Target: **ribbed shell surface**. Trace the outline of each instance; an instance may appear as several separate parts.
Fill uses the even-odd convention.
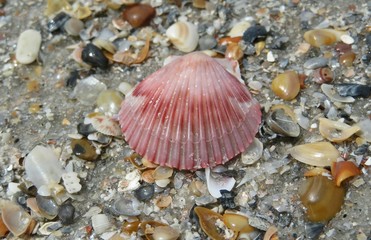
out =
[[[246,87],[214,59],[200,52],[195,52],[176,59],[144,79],[126,97],[122,104],[119,114],[119,120],[124,136],[130,147],[150,161],[160,165],[181,169],[194,169],[212,167],[226,162],[246,149],[252,141],[257,132],[261,119],[260,106],[256,100],[252,98]]]

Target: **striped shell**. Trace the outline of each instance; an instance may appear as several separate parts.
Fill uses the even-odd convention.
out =
[[[152,162],[164,166],[180,169],[195,169],[211,167],[224,163],[243,151],[249,146],[258,130],[261,119],[260,105],[250,94],[245,86],[214,59],[200,52],[194,52],[178,58],[163,67],[143,80],[126,97],[122,104],[119,114],[119,121],[126,140],[135,151]]]

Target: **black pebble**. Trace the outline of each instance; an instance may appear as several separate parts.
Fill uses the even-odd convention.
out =
[[[61,12],[58,14],[51,20],[47,23],[47,28],[49,32],[53,32],[59,30],[70,17],[70,16],[63,12]]]
[[[259,25],[255,25],[247,29],[243,34],[243,35],[242,39],[247,43],[253,44],[253,43],[258,41],[260,40],[264,40],[267,36],[268,32],[266,31],[265,27]]]
[[[74,218],[75,208],[72,204],[68,203],[61,205],[59,209],[58,216],[61,221],[63,225],[68,225],[73,223]]]
[[[335,85],[337,92],[338,90],[339,95],[345,97],[349,96],[354,97],[362,97],[367,98],[370,96],[371,92],[371,87],[366,85],[357,84],[349,83],[342,83],[344,84],[339,84]]]
[[[141,186],[141,187],[135,190],[134,194],[137,199],[144,202],[149,200],[153,197],[154,193],[154,186],[152,185],[144,185],[146,186]]]
[[[69,76],[66,81],[66,86],[69,87],[74,88],[76,86],[78,78],[79,80],[80,78],[80,76],[78,71],[76,70],[72,71],[71,71]]]
[[[107,69],[109,64],[108,60],[104,55],[100,48],[99,48],[93,44],[90,43],[86,45],[82,51],[82,60],[86,63],[87,63],[93,67],[97,67],[103,69]]]

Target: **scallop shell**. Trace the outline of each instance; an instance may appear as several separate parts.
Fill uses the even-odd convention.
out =
[[[183,52],[190,52],[195,50],[198,44],[199,36],[197,31],[197,27],[192,23],[188,22],[177,22],[172,25],[167,29],[166,34],[166,35],[174,45],[176,48]]]
[[[250,94],[245,86],[214,59],[200,52],[195,52],[176,59],[145,79],[128,94],[122,104],[119,114],[119,121],[126,140],[135,151],[150,161],[163,166],[180,169],[194,169],[212,167],[226,162],[246,149],[253,140],[258,129],[261,118],[260,105]]]

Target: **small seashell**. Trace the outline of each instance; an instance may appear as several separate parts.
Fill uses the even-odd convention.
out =
[[[155,180],[167,179],[171,177],[173,173],[173,169],[165,166],[158,166],[154,171],[153,176]]]
[[[324,83],[328,83],[332,82],[333,78],[334,78],[333,73],[330,68],[324,67],[326,68],[319,68],[313,71],[313,80],[317,83],[321,84]]]
[[[353,162],[349,161],[342,161],[338,162],[334,162],[331,167],[332,167],[331,170],[334,181],[337,187],[338,186],[339,187],[344,180],[354,176],[361,175],[361,171],[359,169]]]
[[[176,59],[168,64],[139,83],[131,93],[125,97],[119,113],[119,121],[126,140],[135,151],[150,161],[163,166],[180,169],[194,169],[212,167],[224,163],[239,153],[244,151],[252,141],[261,119],[260,105],[253,99],[245,86],[235,77],[226,70],[219,62],[200,52],[195,52]]]
[[[89,161],[93,161],[97,159],[98,157],[98,153],[97,155],[96,149],[91,143],[89,140],[82,138],[84,139],[72,139],[71,142],[71,148],[73,152],[74,155],[82,159]]]
[[[139,182],[141,178],[140,173],[138,170],[133,170],[125,175],[125,178],[119,182],[119,191],[122,192],[134,190],[138,189],[140,187],[140,183]]]
[[[85,105],[93,105],[95,102],[97,95],[102,91],[106,90],[107,88],[105,84],[94,77],[93,76],[89,76],[89,77],[83,79],[79,82],[77,84],[75,88],[73,93],[74,95],[79,101],[80,102]]]
[[[64,170],[56,155],[52,149],[41,146],[36,146],[27,156],[25,159],[25,170],[27,178],[39,189],[42,186],[49,186],[59,182]]]
[[[225,58],[232,59],[238,61],[239,61],[243,58],[244,54],[244,53],[239,44],[235,43],[229,43],[225,52]]]
[[[202,195],[206,189],[203,182],[195,180],[194,182],[193,180],[189,186],[189,189],[192,195],[196,196],[197,197],[203,196]]]
[[[136,216],[140,215],[143,211],[143,203],[139,202],[138,199],[132,197],[132,195],[128,195],[130,196],[125,196],[121,197],[114,202],[112,206],[112,212],[117,215],[134,216]]]
[[[336,161],[336,159],[340,157],[340,153],[331,143],[325,142],[317,142],[313,143],[310,143],[296,146],[288,150],[288,153],[294,158],[299,161],[309,165],[322,167],[327,166],[331,166],[332,162]]]
[[[336,102],[351,103],[355,101],[356,100],[352,97],[351,96],[345,97],[340,96],[336,90],[335,89],[334,85],[326,84],[322,84],[321,87],[321,89],[325,95],[329,98],[330,98],[331,101]]]
[[[216,174],[212,174],[210,170],[210,168],[206,168],[205,171],[207,187],[210,194],[215,198],[219,198],[223,195],[220,192],[220,190],[224,190],[231,191],[234,186],[236,182],[236,180],[232,177],[224,176]]]
[[[72,17],[65,22],[64,27],[65,30],[69,35],[74,36],[79,36],[79,35],[81,31],[84,27],[84,23],[80,20]]]
[[[16,50],[16,59],[19,63],[24,64],[29,64],[35,61],[38,56],[42,39],[39,31],[29,29],[24,31],[20,34],[20,35],[18,39]]]
[[[155,180],[153,176],[154,170],[155,169],[147,169],[149,170],[145,170],[142,174],[141,176],[143,181],[144,181],[151,184],[155,182]]]
[[[130,235],[133,233],[138,231],[139,227],[139,225],[142,223],[139,221],[135,221],[131,222],[125,222],[122,227],[121,229],[123,233]]]
[[[120,136],[121,134],[121,130],[119,125],[117,121],[111,117],[103,115],[96,115],[89,117],[89,115],[86,119],[86,123],[88,123],[92,124],[93,128],[97,131],[106,135],[113,136]],[[111,105],[111,109],[115,109],[116,108]]]
[[[355,59],[356,58],[356,54],[354,53],[355,52],[349,51],[345,53],[340,55],[339,59],[339,63],[347,67],[351,67],[352,66]]]
[[[144,202],[149,200],[153,197],[154,193],[154,185],[145,185],[135,190],[134,195],[139,201],[143,201]]]
[[[53,232],[54,232],[62,227],[63,227],[61,223],[59,221],[57,222],[49,222],[45,223],[39,228],[38,229],[38,234],[45,236],[48,236],[53,234]]]
[[[306,61],[303,66],[308,69],[315,69],[325,67],[327,66],[329,60],[327,58],[321,57],[314,57],[316,58],[311,58]]]
[[[241,162],[244,164],[249,165],[253,164],[260,159],[263,153],[263,144],[259,139],[255,138],[254,137],[254,141],[251,144],[241,155]]]
[[[202,207],[196,207],[195,206],[194,211],[198,217],[202,229],[207,235],[207,236],[214,240],[223,240],[225,239],[223,233],[219,227],[218,221],[223,221],[223,217],[219,214],[209,209]]]
[[[152,236],[153,240],[175,240],[179,238],[180,234],[181,233],[177,230],[169,226],[157,226],[156,228],[155,226]]]
[[[96,234],[101,234],[105,232],[107,230],[112,226],[107,216],[108,215],[102,214],[98,214],[93,216],[92,216],[91,220],[92,222],[92,226]]]
[[[118,113],[123,97],[120,92],[119,92],[115,90],[103,90],[98,96],[96,102],[97,106],[101,112],[110,114],[114,114]]]
[[[254,231],[254,229],[253,227],[249,225],[249,221],[248,218],[242,215],[233,213],[225,213],[222,218],[223,218],[223,221],[227,227],[235,232],[244,233],[249,233]]]
[[[342,35],[346,34],[347,33],[341,31],[330,29],[313,29],[315,30],[311,30],[304,33],[304,39],[311,45],[315,47],[318,47],[330,45],[339,41]]]
[[[47,23],[47,28],[49,32],[53,32],[61,28],[68,19],[70,19],[70,16],[64,12],[60,12],[51,20]]]
[[[300,84],[298,74],[294,71],[287,71],[281,74],[280,74],[272,81],[271,88],[275,95],[279,97],[284,100],[293,100],[298,94],[300,90]]]
[[[54,199],[50,197],[43,197],[45,196],[36,195],[36,202],[39,210],[42,216],[50,220],[54,219],[56,217],[58,213],[59,207]]]
[[[364,85],[360,84],[350,83],[344,83],[335,85],[337,91],[341,97],[361,97],[366,98],[370,97],[371,93],[371,86]]]
[[[246,21],[241,21],[233,26],[231,30],[228,32],[227,36],[232,37],[242,37],[244,33],[251,25],[251,23]]]
[[[255,25],[250,27],[243,33],[243,35],[242,39],[247,43],[253,44],[254,43],[265,39],[266,38],[268,33],[264,26],[259,25]]]
[[[1,208],[1,214],[2,220],[5,225],[13,235],[17,237],[23,234],[27,231],[29,227],[32,223],[32,219],[31,216],[18,205],[12,202],[8,201],[5,202],[0,205],[4,204]]]
[[[147,4],[135,4],[125,8],[122,14],[123,19],[129,22],[131,26],[135,28],[145,26],[149,24],[151,20],[155,17],[156,13],[156,10],[151,6]]]
[[[199,34],[198,33],[197,28],[193,23],[180,21],[175,23],[169,27],[166,31],[166,35],[174,46],[181,51],[186,53],[191,52],[195,50],[197,46],[199,38]]]
[[[80,191],[82,187],[80,183],[80,179],[78,178],[78,174],[75,172],[70,172],[62,174],[63,184],[65,187],[67,192],[70,193],[76,193]]]
[[[306,213],[309,220],[313,222],[318,222],[327,221],[334,217],[340,210],[344,200],[345,195],[345,191],[342,187],[338,187],[330,180],[326,177],[322,176],[314,176],[306,179],[304,183],[299,187],[299,193],[300,199],[302,203],[306,209]]]
[[[322,136],[331,141],[332,142],[341,142],[346,140],[361,129],[358,125],[350,126],[342,122],[337,121],[333,121],[325,118],[319,118],[319,130]]]
[[[160,180],[155,180],[156,185],[162,188],[164,188],[172,181],[169,179],[158,179]]]
[[[159,197],[154,200],[156,201],[154,201],[157,207],[161,208],[165,208],[169,206],[172,202],[172,197],[168,195],[166,196],[159,196]]]
[[[108,60],[103,53],[100,48],[91,43],[89,43],[83,48],[81,57],[84,62],[92,66],[92,67],[96,67],[104,69],[107,69],[109,65],[109,61]]]
[[[289,106],[285,105],[277,105],[273,107],[272,107],[268,114],[266,121],[266,123],[270,130],[277,134],[290,137],[298,137],[300,133],[300,128],[296,120],[296,116],[292,109]]]

